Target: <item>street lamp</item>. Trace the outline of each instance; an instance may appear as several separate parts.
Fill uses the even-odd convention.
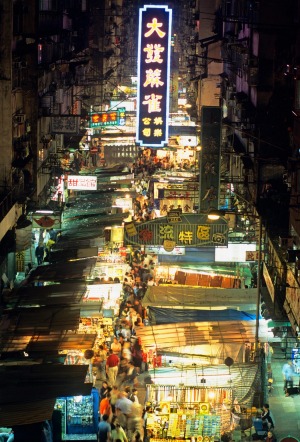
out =
[[[255,219],[258,220],[259,229],[258,242],[257,268],[257,289],[256,306],[256,310],[255,339],[255,347],[256,355],[258,355],[259,341],[259,322],[260,312],[261,290],[261,275],[262,253],[262,219],[259,214],[247,213],[240,213],[232,211],[228,211],[218,210],[211,209],[208,214],[208,219],[213,220],[218,220],[220,217],[224,218],[226,214],[242,215],[246,215]]]

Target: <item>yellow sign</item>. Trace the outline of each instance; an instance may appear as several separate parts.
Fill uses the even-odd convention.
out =
[[[200,403],[200,414],[208,414],[209,412],[209,403]]]
[[[137,231],[135,226],[134,223],[126,223],[125,226],[125,230],[127,235],[130,237],[137,235]]]
[[[163,244],[163,246],[166,252],[172,252],[174,249],[176,245],[176,242],[174,241],[169,240],[165,240]]]

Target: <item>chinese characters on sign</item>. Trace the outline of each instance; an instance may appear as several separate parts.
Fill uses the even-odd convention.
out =
[[[171,32],[172,10],[168,6],[156,5],[147,5],[140,9],[139,16],[138,61],[138,82],[137,115],[137,129],[136,142],[141,145],[156,148],[165,146],[168,142],[168,128],[170,72]]]
[[[177,220],[173,223],[169,217],[164,217],[143,223],[135,224],[136,232],[134,235],[129,233],[129,229],[127,229],[125,223],[125,244],[162,246],[167,243],[172,243],[172,247],[179,246],[197,246],[201,247],[214,246],[227,246],[228,240],[228,229],[227,222],[221,219],[214,222],[207,222],[207,215],[191,214],[181,214],[181,221]]]
[[[69,190],[97,190],[97,177],[95,176],[89,176],[73,175],[69,175],[68,177],[67,186]]]
[[[90,113],[90,127],[94,128],[97,127],[112,126],[116,125],[123,126],[125,125],[125,108],[118,108],[118,109],[114,111]]]
[[[246,251],[246,261],[255,261],[259,260],[259,254],[260,252],[258,251]],[[264,259],[264,255],[261,251],[261,259],[263,260]]]

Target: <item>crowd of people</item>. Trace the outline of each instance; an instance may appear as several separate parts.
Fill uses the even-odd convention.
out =
[[[102,385],[99,391],[100,396],[99,417],[99,441],[106,442],[108,438],[115,441],[119,439],[123,442],[144,440],[145,426],[143,405],[139,403],[138,390],[139,382],[138,377],[140,373],[148,371],[147,355],[144,351],[140,340],[136,335],[137,327],[144,327],[147,322],[147,314],[142,304],[142,300],[149,285],[154,285],[154,273],[155,263],[150,257],[137,250],[127,256],[128,267],[123,280],[123,298],[120,304],[119,314],[113,323],[114,335],[110,343],[102,343],[95,355],[93,363],[96,374],[95,380],[102,380]],[[147,382],[151,382],[150,377]]]
[[[117,385],[110,387],[106,381],[103,381],[100,391],[99,419],[98,432],[98,440],[101,442],[107,442],[107,440],[115,442],[118,440],[125,442],[129,441],[136,442],[143,441],[145,432],[145,423],[143,409],[142,405],[139,403],[138,392],[137,388],[132,388],[128,385],[124,387],[120,387]]]

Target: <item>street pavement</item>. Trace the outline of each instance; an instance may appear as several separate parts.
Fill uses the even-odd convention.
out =
[[[271,363],[273,378],[273,388],[269,396],[269,401],[270,409],[275,419],[275,427],[274,432],[278,442],[285,437],[290,436],[300,440],[300,394],[297,395],[286,397],[283,390],[284,383],[282,373],[282,368],[285,361],[285,355],[281,350],[280,343],[273,344],[274,353],[272,357],[272,363]],[[299,374],[295,373],[294,380],[294,386],[299,386]]]

